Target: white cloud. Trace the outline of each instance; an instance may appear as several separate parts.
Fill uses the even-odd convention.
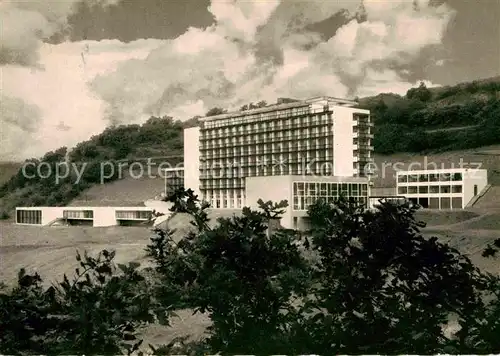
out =
[[[256,1],[234,0],[228,1],[213,1],[209,7],[209,11],[213,14],[217,23],[218,27],[232,37],[242,39],[248,42],[253,41],[258,27],[264,25],[268,20],[271,15],[276,9],[280,2],[276,0]]]
[[[361,90],[357,93],[361,97],[376,95],[382,93],[392,93],[401,95],[405,95],[408,90],[419,85],[421,81],[411,83],[406,81],[397,73],[393,70],[388,69],[381,71],[370,69],[368,69],[364,79],[360,86]],[[429,88],[437,86],[436,84],[426,80],[422,80],[423,83]]]
[[[232,108],[260,100],[272,101],[281,96],[298,98],[326,94],[341,97],[349,94],[361,96],[387,92],[403,93],[418,83],[409,83],[401,77],[407,63],[411,62],[424,48],[441,42],[452,11],[444,5],[436,8],[428,5],[428,0],[419,1],[419,10],[415,11],[412,1],[387,1],[363,0],[367,21],[360,23],[353,19],[339,29],[332,38],[325,40],[316,34],[305,32],[304,27],[327,18],[346,8],[352,16],[361,3],[355,1],[341,2],[313,0],[278,3],[274,1],[213,1],[210,10],[218,22],[206,29],[190,28],[176,39],[167,41],[141,40],[125,44],[115,40],[44,45],[34,51],[45,71],[10,65],[3,67],[3,96],[22,98],[27,105],[34,105],[38,108],[37,131],[26,133],[35,140],[16,151],[16,157],[40,156],[42,152],[64,145],[70,146],[99,132],[110,123],[140,123],[152,116],[170,115],[182,120],[204,113],[213,106]],[[40,37],[35,29],[47,28],[46,34],[54,30],[49,26],[60,22],[44,15],[35,20],[37,11],[31,9],[33,30],[17,29],[12,38],[26,33],[37,45]],[[282,53],[282,63],[263,61],[257,54],[264,33],[272,36],[271,44]],[[0,159],[12,156],[13,150],[1,147]],[[18,133],[23,129],[11,123],[7,132]],[[11,112],[21,110],[20,106],[11,104]],[[397,72],[392,69],[395,62],[403,68]],[[61,18],[71,11],[63,7]],[[11,141],[10,146],[19,148],[20,143]],[[68,131],[57,130],[62,126],[69,127]],[[20,118],[32,115],[24,113]]]
[[[0,64],[15,64],[27,66],[34,66],[38,65],[39,55],[38,50],[39,50],[43,40],[66,28],[68,17],[76,10],[76,6],[81,0],[66,0],[62,1],[34,0],[27,1],[23,0],[4,0],[0,5],[0,20],[2,24],[2,31],[0,53]],[[121,0],[82,0],[85,4],[106,6],[118,3]]]
[[[71,146],[100,132],[109,124],[105,116],[106,103],[89,89],[88,83],[98,74],[107,75],[115,69],[119,63],[135,58],[144,59],[159,42],[153,40],[130,43],[131,51],[126,51],[127,45],[116,41],[103,41],[99,42],[89,41],[82,43],[68,43],[57,45],[43,44],[40,50],[40,61],[44,69],[37,69],[11,65],[2,67],[2,95],[21,99],[25,104],[16,106],[22,114],[14,119],[2,123],[2,132],[19,132],[19,126],[21,130],[25,122],[31,122],[32,113],[22,111],[24,106],[35,106],[40,116],[40,121],[34,130],[25,130],[21,136],[26,144],[21,147],[17,144],[15,153],[5,144],[0,151],[0,160],[13,155],[18,159],[38,156],[43,152],[67,145]],[[70,127],[68,131],[60,132],[61,126]],[[16,109],[12,106],[11,111]]]

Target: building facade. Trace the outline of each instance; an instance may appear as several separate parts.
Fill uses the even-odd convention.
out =
[[[229,113],[200,119],[200,126],[184,130],[184,187],[192,189],[215,209],[240,209],[244,206],[254,206],[257,200],[271,194],[274,200],[289,200],[290,212],[296,211],[299,217],[305,214],[307,205],[318,197],[333,197],[341,191],[367,202],[369,166],[373,162],[372,127],[369,111],[354,107],[357,102],[329,97],[318,97],[305,100],[279,100],[277,104],[256,109]],[[289,227],[293,226],[293,215],[283,219]],[[295,188],[299,195],[291,196]],[[270,187],[271,180],[276,187]],[[275,197],[274,192],[281,192]]]
[[[79,225],[99,227],[104,227],[126,225],[134,225],[143,224],[151,221],[153,209],[149,207],[16,207],[16,224],[25,225],[51,226],[54,225]]]
[[[368,173],[365,169],[372,161],[372,128],[369,111],[355,108],[356,102],[328,97],[319,97],[306,100],[287,102],[252,110],[229,113],[200,119],[201,126],[184,130],[184,187],[192,189],[216,209],[239,209],[252,203],[246,191],[247,180],[256,177],[312,176],[317,177],[350,177],[363,178],[366,182]],[[264,184],[262,190],[268,189]]]
[[[290,205],[281,218],[281,225],[286,228],[302,229],[308,225],[308,209],[317,199],[322,199],[327,202],[333,202],[341,196],[353,199],[367,206],[369,195],[369,187],[368,180],[364,177],[313,176],[301,175],[289,175],[285,176],[272,176],[250,177],[246,179],[246,186],[245,193],[248,206],[255,209],[258,208],[258,200],[278,202],[286,199]]]
[[[184,168],[179,168],[175,167],[173,168],[169,168],[162,170],[165,178],[165,189],[164,194],[166,197],[170,196],[174,193],[180,188],[184,188]]]
[[[458,168],[456,169],[425,170],[401,171],[397,172],[397,194],[403,196],[424,208],[446,210],[464,209],[474,197],[481,193],[485,189],[488,184],[487,175],[487,170],[481,169],[474,169]]]

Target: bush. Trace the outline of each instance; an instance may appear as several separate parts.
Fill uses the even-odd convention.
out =
[[[4,210],[0,210],[0,220],[6,220],[10,218],[10,216],[8,212]]]
[[[500,347],[497,336],[500,331],[500,278],[478,270],[467,257],[435,238],[424,238],[419,230],[425,225],[414,219],[417,208],[409,203],[398,205],[381,202],[375,210],[368,210],[354,201],[341,198],[333,203],[318,201],[308,209],[309,231],[300,232],[275,226],[274,222],[284,212],[287,202],[274,203],[259,201],[260,210],[244,208],[242,216],[218,219],[217,224],[210,223],[207,212],[208,204],[199,201],[192,191],[180,189],[170,197],[174,212],[190,214],[194,229],[185,236],[177,236],[175,231],[156,230],[147,251],[155,266],[140,273],[135,264],[113,266],[113,254],[105,251],[97,258],[76,256],[81,265],[73,282],[65,278],[56,286],[44,288],[38,275],[19,274],[18,285],[13,291],[0,293],[0,353],[118,353],[138,349],[137,330],[139,326],[156,321],[167,323],[171,309],[191,308],[197,313],[207,313],[212,323],[205,339],[189,341],[189,335],[175,338],[170,344],[150,347],[154,354],[340,354],[372,354],[499,353]],[[484,251],[484,257],[493,258],[500,246],[500,238]],[[448,329],[455,322],[458,327],[455,331]]]
[[[197,311],[208,312],[213,323],[205,344],[212,353],[298,353],[303,354],[420,353],[492,351],[498,350],[477,315],[488,315],[492,321],[496,306],[485,306],[483,296],[500,286],[498,279],[481,273],[465,256],[434,238],[426,239],[418,231],[424,225],[414,220],[416,208],[408,204],[399,206],[383,202],[375,212],[367,211],[355,202],[340,200],[333,205],[319,201],[309,209],[311,229],[307,234],[312,240],[300,240],[298,232],[281,228],[273,234],[266,233],[271,210],[280,207],[260,202],[263,212],[244,211],[243,217],[220,219],[216,228],[210,228],[205,210],[207,206],[198,201],[190,190],[173,197],[174,210],[192,214],[197,231],[184,238],[176,245],[167,242],[168,258],[155,258],[163,276],[181,275],[189,304]],[[449,325],[451,315],[458,315],[462,326],[470,333],[456,332],[451,339],[443,326]],[[484,345],[479,348],[471,347],[472,340],[482,340]],[[306,260],[301,251],[317,256]],[[473,329],[477,339],[469,336]]]
[[[104,251],[96,258],[78,254],[77,260],[81,266],[76,269],[74,279],[70,281],[66,276],[57,284],[48,288],[42,287],[42,279],[38,274],[28,275],[23,268],[19,273],[17,284],[12,291],[0,293],[0,352],[7,354],[18,354],[22,353],[35,354],[116,354],[136,350],[141,343],[137,339],[137,330],[139,326],[157,320],[163,323],[168,323],[168,310],[157,304],[151,296],[148,284],[137,270],[138,264],[120,265],[114,266],[114,252]]]

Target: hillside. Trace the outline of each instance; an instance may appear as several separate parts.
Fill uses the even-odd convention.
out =
[[[374,144],[377,162],[395,160],[397,156],[386,158],[382,155],[399,154],[399,159],[407,162],[414,159],[416,154],[440,153],[436,159],[444,163],[457,160],[464,151],[489,145],[500,144],[500,77],[452,86],[428,89],[423,85],[409,90],[405,96],[387,93],[359,100],[360,106],[371,110],[375,125],[375,135]],[[35,164],[48,161],[52,170],[60,162],[68,159],[80,169],[85,164],[84,174],[77,183],[75,172],[56,183],[54,177],[29,179],[22,174],[15,164],[9,164],[0,170],[0,216],[5,217],[15,206],[66,205],[75,199],[88,200],[85,195],[106,195],[102,188],[85,193],[89,188],[123,178],[118,165],[147,157],[158,157],[174,166],[181,161],[183,142],[182,129],[196,124],[197,116],[183,123],[168,117],[159,118],[153,117],[142,125],[128,125],[112,127],[82,143],[69,152],[63,147],[40,158],[29,160]],[[496,153],[481,154],[476,152],[464,161],[482,163],[491,170],[492,179],[498,182],[497,173],[499,160]],[[102,177],[101,170],[103,162],[115,173]],[[213,108],[206,114],[215,114],[225,111],[220,108]],[[387,186],[391,181],[385,178],[377,186]]]
[[[426,152],[446,151],[475,148],[500,143],[500,77],[459,84],[455,86],[434,88],[428,89],[422,84],[417,88],[410,89],[405,96],[384,93],[373,97],[364,98],[359,100],[360,106],[370,110],[375,124],[375,134],[374,145],[376,153],[385,154],[401,152],[421,153]]]
[[[11,214],[15,206],[58,206],[68,204],[89,188],[109,183],[128,176],[133,167],[127,166],[127,163],[140,161],[144,170],[143,179],[147,172],[147,158],[155,158],[156,166],[152,166],[153,175],[158,173],[158,161],[163,162],[163,167],[174,166],[183,160],[178,157],[182,154],[183,140],[183,123],[168,117],[159,118],[153,117],[142,125],[128,125],[108,128],[104,132],[78,144],[75,148],[68,152],[66,147],[47,153],[43,157],[25,161],[31,164],[26,171],[27,175],[23,174],[23,170],[10,166],[1,172],[4,182],[0,187],[0,215],[4,218]],[[74,166],[68,176],[57,180],[55,175],[56,167],[67,160]],[[41,175],[37,173],[37,167],[41,167]],[[64,175],[64,167],[59,170]],[[41,166],[42,162],[49,165]],[[82,173],[79,178],[77,171]]]
[[[165,184],[163,177],[138,177],[127,174],[121,179],[102,185],[101,184],[95,185],[84,191],[69,204],[71,206],[100,206],[104,205],[109,206],[128,206],[143,205],[144,201],[154,198],[164,192]]]
[[[13,162],[0,162],[0,185],[2,185],[6,183],[19,169],[21,167],[21,163]]]

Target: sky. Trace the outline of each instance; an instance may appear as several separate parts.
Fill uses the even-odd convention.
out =
[[[500,0],[151,0],[0,0],[0,51],[0,141],[0,160],[12,161],[41,156],[46,152],[64,146],[71,147],[112,125],[142,123],[151,116],[171,116],[182,121],[203,114],[212,107],[237,108],[244,104],[264,100],[270,103],[281,97],[305,98],[321,95],[352,98],[388,92],[402,94],[422,81],[428,86],[448,85],[500,75]]]

